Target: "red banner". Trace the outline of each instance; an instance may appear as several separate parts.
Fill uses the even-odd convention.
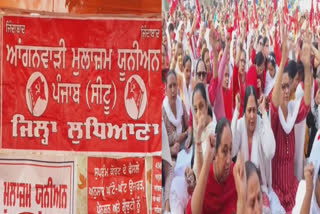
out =
[[[162,174],[162,158],[157,156],[155,156],[153,157],[152,178],[152,214],[161,214],[162,212],[162,188],[162,178],[161,180]]]
[[[128,213],[142,214],[147,213],[146,198],[145,162],[144,158],[130,158],[118,159],[100,158],[88,157],[88,214],[107,213]]]
[[[161,151],[161,137],[160,133],[161,111],[157,111],[161,105],[159,85],[161,84],[161,20],[131,19],[115,19],[111,18],[97,19],[45,18],[41,17],[6,16],[2,17],[3,45],[1,63],[1,133],[2,147],[12,149],[29,149],[120,152],[140,153]]]

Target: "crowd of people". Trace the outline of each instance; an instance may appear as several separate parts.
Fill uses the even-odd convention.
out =
[[[170,11],[163,11],[162,42],[162,87],[163,97],[162,114],[163,182],[163,212],[172,214],[231,213],[243,214],[254,213],[320,213],[320,126],[320,50],[320,26],[316,18],[319,14],[318,7],[309,11],[300,11],[297,6],[288,11],[286,0],[283,7],[278,7],[275,1],[262,1],[258,4],[253,1],[249,4],[247,0],[233,0],[222,4],[215,1],[210,5],[199,4],[197,0],[194,7],[189,7],[176,0],[170,0]]]

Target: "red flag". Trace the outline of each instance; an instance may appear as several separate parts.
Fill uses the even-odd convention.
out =
[[[139,117],[140,109],[144,93],[137,81],[133,78],[132,79],[129,83],[129,88],[126,100],[133,99],[136,105],[138,112],[137,118]]]
[[[295,33],[296,34],[297,33],[298,25],[298,7],[297,5],[296,9],[293,19],[294,19]]]
[[[274,8],[275,12],[277,9],[277,1],[279,0],[273,0]]]
[[[235,15],[234,24],[234,28],[237,29],[239,24],[238,6],[237,1],[235,3]]]
[[[284,16],[284,22],[286,25],[289,24],[289,14],[287,0],[284,0],[284,10],[283,8]]]
[[[31,100],[32,108],[33,110],[38,100],[39,99],[46,100],[45,93],[44,89],[45,91],[44,83],[41,79],[41,77],[38,77],[32,84],[28,90],[29,95]]]
[[[318,0],[317,5],[317,25],[319,25],[320,14],[319,9],[319,5],[318,4],[320,0]]]
[[[196,0],[196,5],[198,13],[199,18],[198,19],[197,28],[200,28],[201,18],[201,14],[200,9],[199,0]]]
[[[273,26],[273,10],[270,10],[269,13],[269,25],[272,26]]]
[[[314,11],[313,4],[313,0],[311,0],[311,9],[310,14],[309,25],[311,29],[313,26]]]
[[[170,9],[170,15],[173,16],[173,14],[178,4],[178,1],[180,0],[172,0],[172,3]]]
[[[253,0],[254,10],[254,26],[257,30],[258,26],[258,18],[256,9],[256,5],[255,0]]]
[[[184,9],[183,0],[180,0],[180,8],[183,13],[184,11]]]
[[[276,27],[275,32],[275,45],[274,50],[276,58],[277,65],[280,66],[281,58],[281,54],[282,56],[281,52],[280,39],[280,33]]]

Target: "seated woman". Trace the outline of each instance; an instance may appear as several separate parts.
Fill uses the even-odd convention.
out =
[[[291,102],[289,102],[290,96],[290,85],[288,69],[284,67],[288,57],[287,36],[287,30],[285,29],[283,34],[282,51],[282,57],[277,78],[273,91],[271,105],[271,125],[277,143],[276,150],[272,163],[272,186],[279,198],[282,205],[288,213],[292,210],[298,185],[298,181],[294,173],[295,143],[296,145],[294,125],[304,120],[310,110],[311,96],[311,87],[312,83],[311,76],[311,72],[305,72],[304,85],[304,96],[301,98]],[[310,71],[310,48],[311,38],[307,38],[303,45],[304,46],[301,55],[301,60],[304,66],[304,71]]]
[[[237,96],[236,107],[232,121],[231,127],[233,135],[233,149],[232,156],[235,157],[238,153],[240,149],[243,152],[245,161],[251,160],[261,171],[262,179],[262,187],[264,203],[265,207],[271,209],[272,213],[285,213],[285,211],[281,205],[279,200],[272,188],[271,162],[275,152],[275,140],[265,107],[265,98],[262,96],[258,104],[256,92],[254,87],[250,85],[246,88],[244,103],[244,116],[239,119],[240,100],[239,95]],[[263,116],[261,118],[258,114],[258,108]]]
[[[206,98],[207,97],[205,87],[203,83],[198,83],[195,88],[193,93],[192,100],[192,104],[195,112],[196,132],[196,142],[201,142],[202,151],[205,152],[207,147],[206,142],[210,134],[214,134],[215,130],[216,124],[215,120],[212,120],[212,111],[210,106]],[[189,160],[189,154],[193,151],[194,147],[192,146],[188,154],[183,150],[179,152],[177,160],[177,164],[174,171],[175,176],[172,182],[170,192],[170,202],[171,212],[177,214],[183,214],[185,210],[189,200],[188,186],[187,179],[185,176],[185,173],[191,165],[191,160]],[[202,154],[198,153],[195,153],[195,163],[196,163],[193,167],[194,172],[196,172],[196,176],[198,179],[200,171],[196,169],[198,169],[199,158],[203,159]],[[178,160],[183,159],[182,162]]]
[[[207,144],[207,149],[202,159],[202,149],[201,142],[196,143],[196,153],[200,154],[197,160],[198,169],[200,169],[199,178],[197,178],[197,184],[188,205],[186,212],[188,214],[192,213],[197,214],[205,213],[212,214],[210,213],[220,214],[218,213],[229,214],[236,212],[237,195],[235,187],[234,178],[232,173],[233,165],[231,158],[232,144],[232,135],[229,121],[225,118],[221,118],[216,127],[215,135],[211,134],[208,139]]]
[[[191,74],[192,62],[190,56],[186,55],[183,60],[183,75],[177,75],[178,79],[178,84],[180,95],[181,98],[186,107],[186,109],[189,117],[189,113],[191,109],[191,105],[192,85],[192,81]]]
[[[184,105],[180,98],[177,94],[177,77],[174,71],[170,70],[167,74],[166,79],[166,96],[163,102],[162,113],[163,120],[168,135],[168,139],[169,143],[171,156],[172,160],[172,167],[174,168],[176,160],[177,155],[180,150],[180,147],[183,143],[187,137],[188,119],[187,113]],[[166,203],[170,202],[169,201],[169,196],[171,181],[166,179],[165,198]],[[173,173],[171,167],[164,166],[166,170],[164,172],[166,178],[168,176],[172,178],[174,176],[169,173]]]

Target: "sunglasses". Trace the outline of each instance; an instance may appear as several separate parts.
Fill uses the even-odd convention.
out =
[[[208,74],[204,71],[202,72],[197,72],[197,77],[200,79],[204,79],[207,75]]]

